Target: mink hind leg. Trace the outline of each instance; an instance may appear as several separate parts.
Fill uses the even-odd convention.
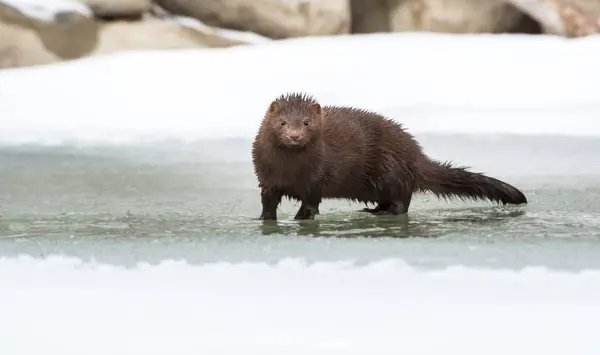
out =
[[[390,206],[391,202],[387,201],[378,201],[376,206],[374,207],[376,208],[364,208],[358,212],[365,212],[375,214],[379,213],[377,212],[385,211],[390,208]]]
[[[313,195],[302,199],[302,203],[294,218],[298,220],[313,219],[316,215],[320,213],[319,210],[319,206],[321,202],[322,198],[317,195]]]
[[[407,213],[412,199],[412,189],[410,189],[411,184],[403,184],[404,179],[399,179],[398,176],[390,176],[379,195],[385,197],[379,200],[377,206],[372,209],[363,209],[364,212],[368,212],[375,215],[402,215]]]
[[[407,213],[409,208],[412,194],[408,194],[408,196],[399,196],[389,201],[381,201],[371,213],[375,215],[403,215]]]

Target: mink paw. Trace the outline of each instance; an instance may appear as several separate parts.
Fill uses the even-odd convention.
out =
[[[364,209],[357,211],[359,212],[374,213],[378,211],[377,208],[362,208]]]
[[[276,214],[268,213],[262,213],[258,219],[261,220],[276,220],[277,218]]]
[[[315,217],[319,212],[318,208],[316,208],[309,206],[301,206],[296,215],[296,216],[293,218],[297,220],[314,219]]]

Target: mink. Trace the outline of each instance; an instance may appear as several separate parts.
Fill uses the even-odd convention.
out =
[[[505,204],[525,204],[527,200],[523,192],[507,183],[483,174],[469,171],[467,167],[455,166],[449,162],[439,162],[427,156],[413,136],[405,130],[401,124],[374,112],[363,109],[341,106],[323,106],[308,93],[288,93],[280,96],[271,102],[261,123],[252,146],[252,159],[261,195],[262,212],[259,218],[263,220],[276,220],[278,207],[283,197],[302,202],[294,219],[313,219],[319,212],[319,206],[323,199],[345,199],[364,204],[368,207],[360,210],[377,215],[398,215],[407,214],[414,192],[433,192],[439,199],[488,200],[492,202]],[[375,208],[368,208],[371,203]]]

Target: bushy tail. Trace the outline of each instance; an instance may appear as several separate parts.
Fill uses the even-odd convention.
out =
[[[443,163],[428,159],[423,162],[422,172],[424,180],[420,190],[431,191],[438,197],[446,199],[459,198],[465,200],[487,200],[504,204],[519,204],[528,203],[525,195],[518,189],[500,180],[477,173],[467,171],[465,167],[456,167],[447,162]]]

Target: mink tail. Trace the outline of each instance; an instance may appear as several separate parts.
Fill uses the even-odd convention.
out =
[[[463,200],[486,200],[504,204],[523,204],[528,202],[525,196],[519,189],[504,182],[480,173],[469,172],[466,167],[457,167],[448,162],[438,162],[427,158],[422,164],[423,183],[419,190],[433,192],[437,197],[446,199],[459,198]]]

